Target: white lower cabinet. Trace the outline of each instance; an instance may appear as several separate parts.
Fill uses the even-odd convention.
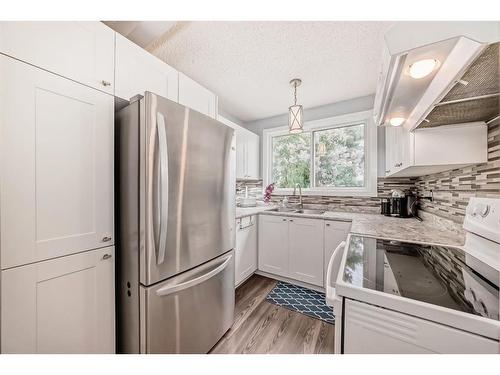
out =
[[[289,277],[300,281],[319,286],[323,286],[323,221],[314,219],[290,218],[289,221]]]
[[[295,217],[286,217],[271,215],[259,215],[259,270],[272,274],[303,282],[309,284],[323,287],[325,250],[324,243],[324,220]]]
[[[324,282],[326,282],[326,275],[329,261],[333,253],[338,246],[341,242],[346,240],[351,227],[351,222],[335,221],[324,221],[324,249],[323,268],[323,272]]]
[[[240,284],[257,270],[257,216],[250,216],[237,219],[236,224],[237,231],[236,236],[235,263],[235,285],[238,286]]]
[[[1,300],[1,353],[115,353],[114,266],[114,247],[109,247],[14,268],[2,271]]]
[[[289,276],[289,245],[288,235],[289,231],[288,218],[278,216],[264,215],[259,215],[259,227],[258,266],[259,270],[286,277]]]
[[[493,340],[454,328],[383,308],[352,300],[345,300],[343,344],[345,354],[419,354],[434,353],[457,354],[491,354],[500,352],[500,345],[498,341]]]
[[[113,245],[113,216],[114,98],[110,95],[0,54],[0,168],[2,175],[0,182],[0,194],[1,268],[5,269],[106,246]]]

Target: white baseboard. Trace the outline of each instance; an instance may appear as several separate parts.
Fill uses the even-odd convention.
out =
[[[255,273],[255,274],[263,276],[280,281],[286,282],[295,285],[303,287],[325,293],[325,289],[316,285],[309,284],[304,282],[276,275],[262,271],[258,270]]]

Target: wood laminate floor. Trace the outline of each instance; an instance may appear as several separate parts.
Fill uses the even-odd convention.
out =
[[[221,339],[210,352],[216,354],[243,354],[247,353],[260,354],[320,354],[333,353],[334,335],[334,326],[324,322],[267,302],[265,298],[275,285],[277,281],[258,275],[254,275],[236,289],[235,320],[233,326]]]

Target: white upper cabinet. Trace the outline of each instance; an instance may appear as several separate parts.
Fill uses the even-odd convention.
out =
[[[483,163],[487,161],[487,125],[483,122],[474,122],[476,123],[457,124],[427,128],[420,128],[410,132],[403,127],[386,127],[386,176],[405,177],[426,175],[463,167],[467,165]]]
[[[260,179],[259,166],[260,157],[259,152],[260,141],[259,136],[248,130],[243,129],[236,132],[237,163],[237,178],[244,179]],[[241,160],[238,164],[238,155]]]
[[[21,353],[25,354],[40,353],[60,354],[65,353],[83,354],[96,353],[115,353],[114,264],[114,247],[105,248],[18,267],[2,271],[1,300],[2,311],[1,328],[1,345],[2,353]]]
[[[134,96],[139,94],[143,95],[146,90],[169,99],[176,102],[178,101],[178,71],[121,35],[116,32],[116,84],[115,95],[126,100],[128,100]]]
[[[240,126],[220,115],[218,115],[218,120],[227,125],[235,129],[236,145],[236,179],[260,179],[260,137],[256,134]]]
[[[0,52],[62,76],[111,94],[114,94],[114,46],[115,32],[100,22],[43,22],[37,21],[15,22],[0,22]]]
[[[215,119],[217,118],[217,96],[213,93],[198,83],[182,73],[179,72],[179,103]]]
[[[88,250],[113,244],[113,150],[114,100],[112,96],[0,54],[0,168],[2,172],[0,183],[1,268],[3,269]]]

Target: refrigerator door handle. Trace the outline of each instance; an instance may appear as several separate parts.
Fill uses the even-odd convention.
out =
[[[156,293],[157,296],[166,296],[183,290],[192,287],[201,283],[213,277],[223,271],[227,266],[231,260],[232,256],[231,254],[223,259],[222,263],[217,266],[208,272],[202,275],[187,281],[178,284],[170,285],[164,287],[157,290]]]
[[[159,242],[157,248],[157,264],[162,264],[165,259],[167,237],[168,203],[168,163],[167,140],[165,126],[165,119],[162,113],[157,113],[157,120],[156,122],[158,135],[159,153],[160,177],[160,219]]]

